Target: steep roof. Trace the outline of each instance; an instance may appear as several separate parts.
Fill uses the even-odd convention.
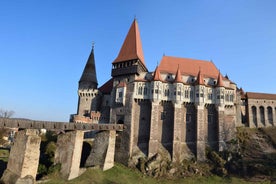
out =
[[[201,60],[191,59],[186,58],[182,58],[167,56],[163,56],[160,63],[159,68],[160,72],[163,73],[174,73],[176,67],[177,69],[178,65],[180,66],[179,69],[181,70],[182,74],[194,76],[197,76],[198,74],[198,70],[199,68],[203,69],[201,73],[202,76],[206,77],[217,78],[219,71],[216,67],[213,62]]]
[[[100,91],[104,94],[110,94],[112,90],[113,86],[113,79],[112,78],[109,80],[99,88],[99,92]]]
[[[154,72],[153,79],[155,81],[162,81],[159,69],[159,67],[157,66]]]
[[[201,70],[200,69],[197,76],[196,85],[204,85],[204,80],[201,74]]]
[[[260,93],[251,92],[247,92],[246,95],[248,99],[263,99],[272,100],[276,100],[276,94]]]
[[[215,86],[220,87],[225,87],[223,81],[221,73],[219,72],[217,81],[217,85]]]
[[[94,56],[94,46],[93,46],[90,54],[84,69],[81,77],[79,81],[79,83],[84,82],[93,83],[97,89],[97,87],[98,83],[96,73],[95,61]]]
[[[175,78],[175,82],[181,83],[182,81],[181,70],[180,72],[179,64],[178,66]]]
[[[143,64],[145,67],[144,54],[143,56],[142,44],[140,36],[140,34],[137,21],[135,19],[132,24],[126,37],[119,53],[117,57],[113,62],[113,64],[116,63],[130,60],[135,59],[139,59]]]

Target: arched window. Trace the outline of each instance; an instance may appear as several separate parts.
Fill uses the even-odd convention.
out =
[[[273,122],[273,114],[272,109],[269,105],[269,107],[267,107],[267,111],[268,121],[272,126]]]
[[[252,106],[251,110],[252,108],[252,112],[253,122],[257,128],[257,110],[255,106]]]
[[[265,118],[264,107],[262,106],[260,106],[259,110],[260,108],[260,119],[261,123],[265,126]]]

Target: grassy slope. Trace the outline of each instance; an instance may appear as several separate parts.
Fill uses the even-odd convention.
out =
[[[216,176],[208,177],[202,177],[198,176],[186,178],[183,178],[175,180],[161,179],[157,179],[146,176],[142,174],[136,170],[130,169],[120,164],[116,164],[113,168],[109,170],[104,172],[99,169],[89,169],[83,174],[79,177],[73,180],[69,181],[62,180],[57,174],[53,174],[50,176],[51,180],[45,183],[50,184],[106,184],[151,184],[155,183],[162,184],[172,184],[183,183],[187,184],[204,183],[204,184],[208,183],[212,184],[231,183],[240,183],[238,184],[249,183],[242,179],[236,178],[221,178]]]

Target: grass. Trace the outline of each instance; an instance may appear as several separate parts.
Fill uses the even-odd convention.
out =
[[[216,176],[207,177],[197,176],[185,178],[175,179],[169,179],[161,178],[157,179],[146,176],[136,170],[128,168],[120,164],[116,164],[113,168],[109,170],[104,172],[99,169],[95,169],[91,168],[87,169],[87,171],[77,178],[69,181],[60,178],[59,174],[55,173],[49,175],[49,181],[45,182],[47,184],[155,184],[153,183],[160,184],[194,184],[198,183],[211,184],[232,183],[236,183],[243,184],[251,183],[253,182],[248,182],[243,179],[234,177],[228,178],[223,178]],[[262,183],[270,183],[269,181],[267,182],[259,182]]]
[[[7,162],[8,160],[9,154],[9,150],[7,149],[0,149],[0,160],[4,162]]]

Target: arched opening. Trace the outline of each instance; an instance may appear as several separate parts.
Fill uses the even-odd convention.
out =
[[[251,107],[252,111],[253,123],[257,128],[257,110],[255,106],[253,106]]]
[[[267,107],[267,111],[268,121],[272,126],[273,122],[273,114],[272,109],[269,105],[269,107]]]
[[[124,121],[121,119],[120,118],[117,122],[117,124],[124,124]]]
[[[265,125],[265,118],[264,107],[262,106],[260,106],[259,110],[260,108],[260,120],[264,127]]]

